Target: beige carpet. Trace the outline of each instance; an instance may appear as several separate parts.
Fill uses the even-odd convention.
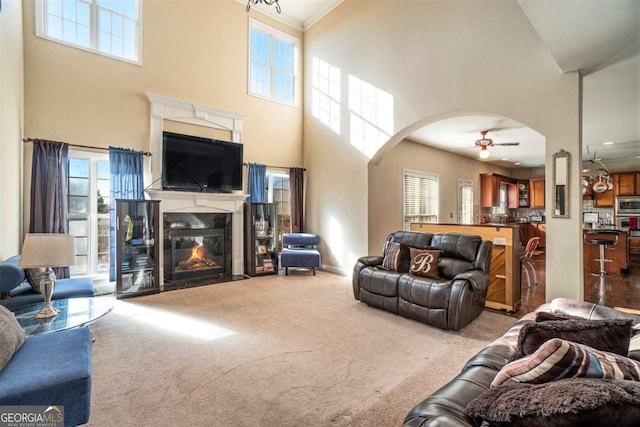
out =
[[[287,276],[270,276],[117,301],[113,311],[92,325],[94,335],[92,411],[89,426],[383,426],[400,425],[411,408],[458,373],[467,359],[514,324],[516,319],[487,311],[459,333],[445,331],[366,306],[353,298],[350,278],[321,272],[315,277],[305,272],[295,272]]]

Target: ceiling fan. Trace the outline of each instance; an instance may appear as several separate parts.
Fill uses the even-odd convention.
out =
[[[485,137],[490,130],[484,130],[480,131],[482,138],[475,141],[475,145],[481,148],[479,155],[480,158],[484,159],[488,158],[490,154],[487,148],[491,146],[516,146],[520,144],[519,142],[494,143],[492,139]]]

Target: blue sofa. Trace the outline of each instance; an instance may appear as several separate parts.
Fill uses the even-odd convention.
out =
[[[14,256],[0,263],[0,295],[3,295],[0,300],[0,304],[13,311],[26,305],[43,302],[43,298],[41,294],[33,290],[29,283],[25,282],[26,275],[24,269],[19,266],[20,256]],[[58,279],[55,282],[55,286],[52,300],[83,297],[95,297],[94,288],[92,279],[88,277],[76,277],[78,278]]]
[[[0,372],[0,405],[30,405],[63,406],[65,426],[74,426],[87,423],[90,417],[92,377],[92,336],[87,326],[64,331],[27,337],[23,344]]]

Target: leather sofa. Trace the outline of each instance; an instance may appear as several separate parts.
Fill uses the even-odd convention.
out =
[[[19,262],[20,256],[14,256],[0,263],[0,300],[0,304],[13,311],[21,307],[31,304],[39,303],[45,301],[40,293],[34,291],[29,283],[25,282],[26,277],[24,268],[19,266]],[[94,297],[95,293],[92,279],[89,277],[74,277],[76,278],[58,279],[55,282],[55,287],[51,300],[86,297]]]
[[[476,427],[480,425],[466,413],[466,408],[469,403],[489,388],[491,383],[498,373],[508,362],[517,349],[519,331],[525,323],[535,321],[536,312],[545,312],[587,319],[633,319],[633,324],[640,324],[640,316],[623,312],[596,304],[565,298],[556,298],[550,302],[542,305],[533,312],[522,317],[504,334],[479,352],[468,361],[456,377],[411,409],[404,421],[404,427],[429,426],[439,426]],[[640,361],[640,333],[631,338],[628,357]]]
[[[438,264],[438,278],[430,278],[413,275],[408,272],[382,269],[383,256],[368,256],[359,258],[353,270],[352,280],[354,297],[365,304],[448,330],[460,330],[481,314],[484,308],[489,281],[489,270],[491,258],[492,242],[483,240],[479,236],[452,232],[438,233],[426,233],[406,231],[399,231],[389,235],[387,240],[420,249],[440,249]]]

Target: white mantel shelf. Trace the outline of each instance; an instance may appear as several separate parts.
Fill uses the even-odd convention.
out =
[[[228,213],[232,214],[232,275],[244,275],[244,213],[243,206],[249,195],[240,193],[217,193],[155,190],[145,190],[152,200],[161,200],[160,207],[160,214],[162,219],[164,213]],[[160,289],[164,289],[164,268],[163,251],[160,252],[160,271]]]

